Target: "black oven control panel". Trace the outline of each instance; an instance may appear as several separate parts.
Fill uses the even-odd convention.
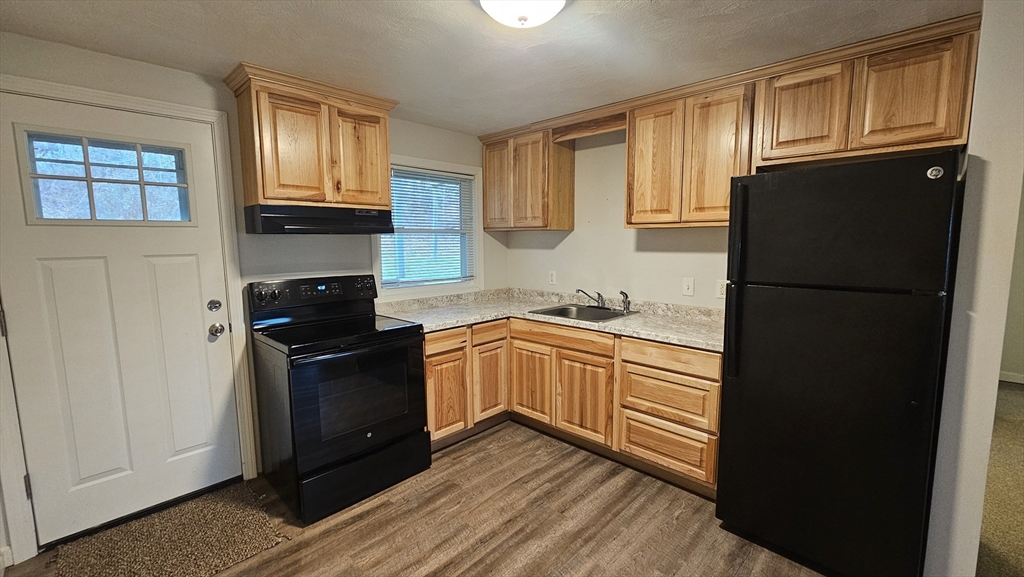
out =
[[[258,282],[250,283],[249,288],[252,309],[268,309],[309,304],[369,299],[373,299],[377,297],[376,284],[373,275],[342,276]]]

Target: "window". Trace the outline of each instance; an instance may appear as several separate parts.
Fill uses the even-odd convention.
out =
[[[81,221],[99,224],[103,221],[162,223],[190,222],[189,198],[183,149],[28,131],[27,136],[28,178],[37,221]]]
[[[392,211],[395,233],[380,235],[381,286],[390,288],[473,281],[475,274],[473,208],[474,178],[467,176],[393,166],[391,182]]]

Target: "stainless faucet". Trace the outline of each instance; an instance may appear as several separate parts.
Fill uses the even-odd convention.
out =
[[[625,291],[619,291],[621,296],[623,300],[622,309],[623,313],[630,313],[630,308],[631,302],[628,295]]]
[[[577,289],[576,293],[581,293],[597,303],[596,305],[597,307],[606,308],[605,299],[600,292],[594,291],[597,297],[595,298],[585,291],[581,289]]]

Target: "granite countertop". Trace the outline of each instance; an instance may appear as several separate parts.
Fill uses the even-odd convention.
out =
[[[635,301],[631,307],[636,313],[620,318],[603,322],[591,322],[530,313],[530,311],[567,303],[585,304],[578,295],[519,289],[500,289],[458,295],[382,303],[377,304],[377,313],[423,324],[426,332],[430,332],[510,317],[545,322],[718,352],[722,352],[724,336],[724,311],[714,309],[640,301]],[[608,299],[608,304],[616,309],[621,307],[620,299]]]

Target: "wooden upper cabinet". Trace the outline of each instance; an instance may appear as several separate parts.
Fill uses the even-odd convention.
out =
[[[543,132],[517,137],[512,140],[513,155],[512,172],[512,187],[514,191],[512,206],[513,226],[519,228],[545,227],[547,212],[547,173],[548,169],[547,150],[549,143]]]
[[[645,224],[678,223],[682,221],[682,197],[684,100],[676,100],[637,109],[629,112],[627,119],[627,224]]]
[[[512,224],[511,187],[512,148],[508,139],[484,145],[483,149],[484,205],[484,228],[511,228]]]
[[[258,91],[258,107],[261,124],[260,131],[264,161],[263,165],[264,199],[289,200],[324,202],[332,199],[330,174],[331,150],[328,106],[315,101],[309,101],[265,91]]]
[[[972,39],[967,34],[856,59],[851,130],[851,148],[877,147],[956,138],[967,132],[964,124],[967,74]]]
[[[827,65],[770,78],[765,84],[763,119],[763,143],[762,158],[770,159],[835,152],[845,150],[848,144],[851,92],[853,80],[853,62],[846,61]]]
[[[334,202],[363,206],[390,207],[390,168],[388,144],[388,118],[384,116],[351,113],[331,106],[332,129],[331,136],[332,147]]]
[[[235,93],[237,99],[245,207],[263,204],[289,205],[339,205],[377,209],[390,207],[390,163],[388,137],[388,113],[398,102],[355,92],[248,64],[242,62],[224,81]]]
[[[551,130],[526,134],[510,139],[484,143],[484,229],[489,230],[572,230],[574,225],[575,141],[553,142]]]
[[[751,139],[753,84],[747,84],[686,98],[683,147],[682,222],[727,222],[729,218],[729,206],[732,176],[748,175],[750,171],[750,145]]]

